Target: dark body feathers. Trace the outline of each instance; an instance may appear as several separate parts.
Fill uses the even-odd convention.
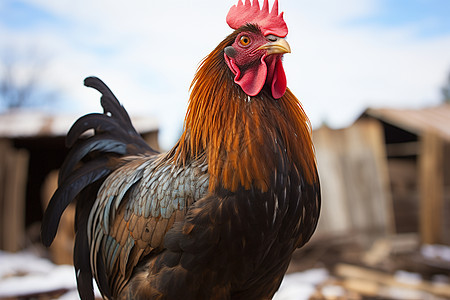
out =
[[[227,38],[203,61],[194,80],[183,135],[173,149],[161,155],[147,145],[132,126],[129,116],[111,92],[98,78],[87,78],[85,84],[102,92],[103,114],[90,114],[79,119],[68,133],[67,142],[72,149],[61,169],[59,185],[45,214],[42,230],[42,240],[46,246],[52,243],[63,210],[74,198],[77,202],[75,251],[74,258],[80,296],[84,299],[93,299],[92,278],[96,280],[103,295],[108,298],[121,299],[270,299],[277,290],[287,268],[293,251],[307,242],[315,229],[320,211],[320,191],[308,121],[298,101],[288,89],[282,98],[275,101],[265,89],[256,97],[248,97],[233,81],[233,75],[226,66],[223,57],[223,50],[235,38],[236,32]],[[93,128],[95,134],[88,136],[83,134]]]

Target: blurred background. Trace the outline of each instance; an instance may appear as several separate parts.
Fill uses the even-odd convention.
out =
[[[315,0],[280,0],[280,10],[284,11],[292,53],[285,56],[284,63],[289,87],[300,100],[311,120],[322,188],[323,206],[318,230],[310,243],[296,254],[276,299],[450,299],[450,71],[450,2],[446,0]],[[83,86],[83,79],[93,74],[106,82],[131,115],[138,130],[152,146],[164,151],[172,147],[181,133],[191,81],[200,62],[231,30],[225,22],[225,15],[236,0],[217,1],[133,0],[129,1],[1,0],[0,8],[0,298],[17,299],[77,298],[72,267],[65,268],[72,262],[73,208],[69,208],[62,221],[58,237],[50,251],[39,245],[39,232],[42,213],[56,186],[57,171],[65,156],[64,136],[72,123],[83,114],[101,111],[98,92]]]

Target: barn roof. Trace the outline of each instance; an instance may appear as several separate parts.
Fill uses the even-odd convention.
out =
[[[44,137],[52,137],[65,136],[72,125],[81,115],[60,115],[50,114],[38,111],[22,110],[15,110],[7,113],[0,114],[0,138],[21,138]],[[138,132],[143,133],[153,132],[158,130],[158,123],[156,119],[152,118],[136,117],[132,117],[133,124]]]
[[[438,106],[419,109],[402,109],[380,108],[369,108],[360,116],[363,118],[368,116],[374,118],[411,132],[417,135],[421,135],[427,131],[434,131],[445,139],[450,141],[450,104],[445,104]]]

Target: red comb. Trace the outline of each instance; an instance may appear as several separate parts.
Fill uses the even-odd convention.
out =
[[[278,15],[278,0],[275,0],[271,13],[269,10],[268,0],[264,0],[262,9],[260,9],[258,0],[253,0],[253,4],[251,4],[250,0],[246,0],[244,5],[241,0],[239,0],[238,4],[231,7],[227,16],[226,20],[229,26],[234,29],[237,29],[244,25],[251,23],[252,24],[257,24],[260,28],[265,36],[272,34],[276,36],[284,38],[288,32],[287,26],[283,18],[283,12]]]

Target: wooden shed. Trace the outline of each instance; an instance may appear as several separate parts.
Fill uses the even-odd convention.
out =
[[[21,249],[27,244],[25,232],[34,226],[39,225],[43,214],[43,203],[47,202],[49,194],[56,184],[56,170],[60,167],[68,150],[65,146],[65,136],[71,125],[79,116],[50,115],[42,112],[18,110],[0,115],[0,250],[16,251]],[[138,131],[151,146],[158,150],[158,126],[156,120],[151,118],[132,118],[133,123]],[[46,191],[41,190],[46,185]]]
[[[415,110],[411,109],[367,109],[356,123],[363,122],[370,120],[378,122],[383,129],[387,160],[394,211],[396,232],[404,233],[409,232],[419,232],[422,243],[432,244],[439,243],[450,245],[450,105],[445,105]]]

